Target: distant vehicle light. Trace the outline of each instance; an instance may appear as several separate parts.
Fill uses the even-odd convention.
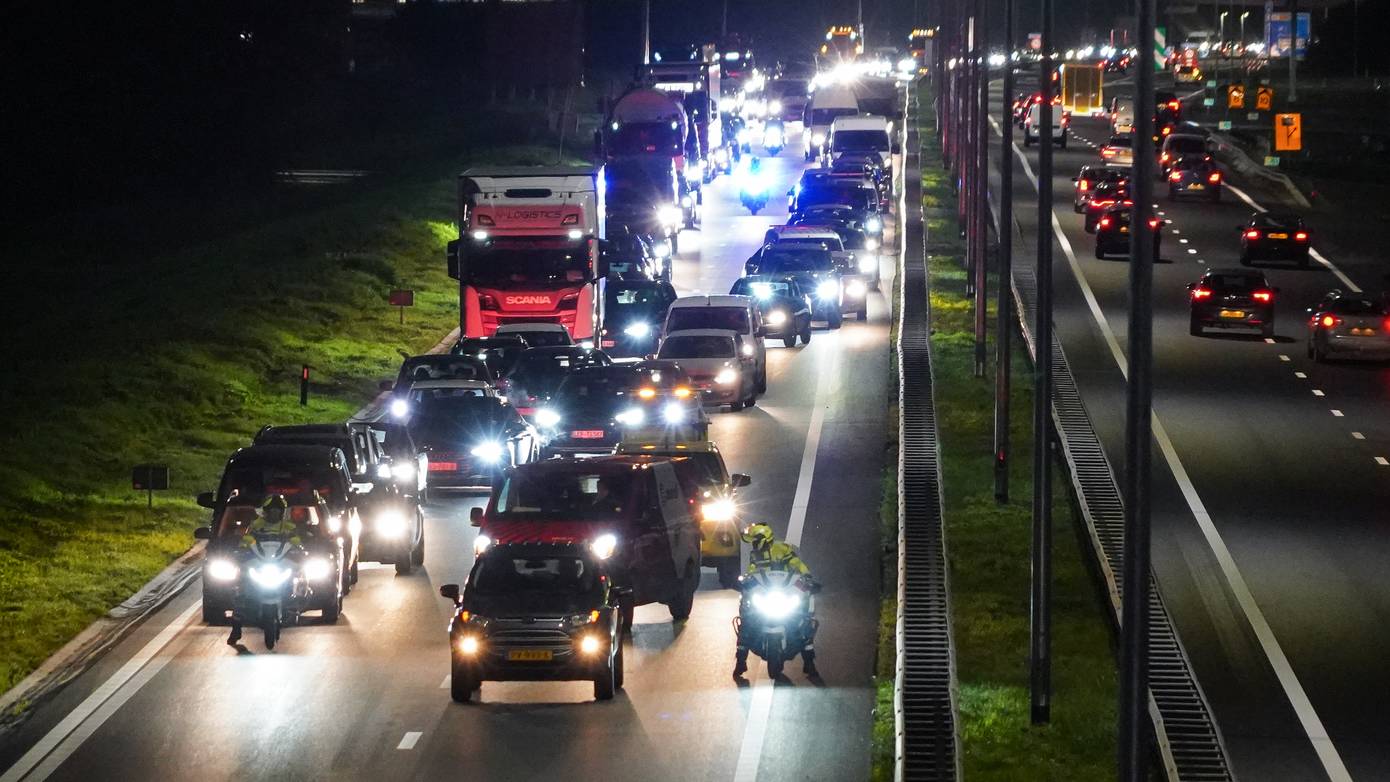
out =
[[[719,385],[730,385],[738,380],[738,372],[734,369],[729,367],[725,367],[718,372],[714,378],[714,382]]]

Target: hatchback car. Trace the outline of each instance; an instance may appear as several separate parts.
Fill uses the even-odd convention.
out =
[[[1315,307],[1309,309],[1307,352],[1309,357],[1320,363],[1334,357],[1344,356],[1382,360],[1390,359],[1390,311],[1385,304],[1363,296],[1332,291]]]
[[[1096,237],[1095,256],[1098,260],[1112,255],[1130,256],[1131,252],[1131,228],[1132,214],[1130,205],[1117,205],[1109,208],[1104,212],[1097,223],[1095,233]],[[1148,228],[1152,235],[1153,245],[1153,257],[1155,262],[1161,258],[1161,234],[1165,221],[1159,218],[1150,218]]]
[[[1311,233],[1301,217],[1295,214],[1262,212],[1253,214],[1245,225],[1237,226],[1241,241],[1240,264],[1247,266],[1257,260],[1295,260],[1300,268],[1308,268],[1310,261]]]
[[[758,394],[753,346],[735,331],[711,329],[694,329],[667,333],[657,359],[675,361],[689,374],[693,387],[702,393],[704,404],[717,406],[727,404],[733,412],[737,412],[754,403]]]
[[[799,337],[803,345],[808,344],[811,338],[812,297],[800,287],[795,277],[771,277],[756,276],[741,278],[735,281],[730,291],[733,295],[750,296],[755,301],[762,316],[765,338],[781,338],[787,348],[795,346]]]
[[[1181,196],[1196,196],[1215,202],[1220,200],[1222,185],[1222,175],[1210,155],[1184,155],[1173,163],[1168,172],[1168,199],[1173,202]]]
[[[1190,335],[1201,336],[1206,328],[1257,328],[1263,337],[1270,338],[1274,336],[1275,295],[1278,291],[1261,272],[1241,269],[1222,269],[1208,271],[1196,282],[1188,285],[1190,301]]]
[[[551,347],[531,348],[523,353],[505,380],[507,398],[522,416],[532,416],[537,408],[545,405],[565,378],[574,371],[591,366],[606,366],[613,363],[605,352],[572,345]]]
[[[1073,179],[1074,185],[1073,205],[1075,213],[1084,213],[1088,204],[1096,197],[1108,194],[1113,196],[1115,188],[1127,185],[1129,173],[1121,169],[1101,166],[1084,165]]]

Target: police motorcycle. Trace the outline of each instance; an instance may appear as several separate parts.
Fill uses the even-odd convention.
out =
[[[738,177],[740,200],[743,206],[749,210],[751,214],[755,215],[766,206],[769,198],[769,185],[767,176],[761,169],[756,158],[752,158],[751,163],[739,169]]]
[[[785,147],[785,129],[781,120],[769,120],[764,124],[762,142],[767,154],[776,157]]]
[[[241,551],[237,563],[239,574],[233,599],[233,615],[243,624],[262,628],[265,648],[273,649],[284,626],[297,623],[303,612],[320,609],[325,623],[336,623],[342,607],[342,581],[338,562],[333,556],[308,552],[295,531],[283,532],[272,527],[247,532],[254,540]]]
[[[738,588],[742,593],[738,616],[732,620],[738,644],[766,661],[769,676],[775,678],[781,675],[785,663],[803,652],[813,640],[818,626],[818,620],[814,618],[814,596],[821,591],[821,585],[811,577],[786,570],[763,569],[739,577]]]

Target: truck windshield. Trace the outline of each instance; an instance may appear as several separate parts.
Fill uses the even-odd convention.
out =
[[[672,121],[647,123],[632,122],[623,124],[611,131],[608,144],[610,153],[619,155],[660,153],[672,156],[682,155],[682,141],[678,123]]]
[[[488,516],[503,521],[515,518],[558,517],[567,520],[603,520],[612,518],[633,504],[636,482],[631,471],[615,471],[605,474],[582,472],[561,475],[549,470],[549,474],[514,473],[506,478],[497,496],[495,510]]]
[[[498,287],[543,282],[579,283],[588,280],[590,261],[587,243],[576,243],[557,240],[497,239],[482,246],[473,245],[468,252],[467,265],[469,280],[474,283]]]
[[[827,126],[831,125],[836,117],[843,116],[851,116],[859,113],[857,108],[811,108],[809,112],[809,118],[810,124],[817,126]]]

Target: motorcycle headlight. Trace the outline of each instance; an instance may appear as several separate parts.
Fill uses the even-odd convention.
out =
[[[236,579],[239,573],[239,569],[237,565],[229,559],[219,558],[208,559],[205,565],[205,572],[210,579],[217,581],[230,581]]]
[[[779,326],[785,323],[787,319],[786,313],[782,310],[773,310],[767,315],[767,320],[770,325]]]
[[[637,426],[642,424],[645,420],[645,412],[639,407],[631,407],[617,414],[614,418],[620,423],[629,426]]]
[[[851,298],[861,298],[866,295],[867,289],[863,281],[857,280],[851,280],[846,286],[846,294]]]
[[[839,294],[839,284],[832,280],[827,280],[819,283],[816,288],[816,294],[818,298],[825,299],[831,299],[836,298]]]
[[[535,420],[538,425],[542,427],[549,428],[557,426],[561,420],[561,416],[556,412],[548,408],[542,408],[535,413]]]
[[[377,534],[387,538],[399,538],[404,534],[406,526],[406,520],[399,511],[383,511],[375,520],[374,528]]]
[[[633,337],[645,337],[650,334],[651,328],[649,324],[645,322],[635,322],[628,325],[624,328],[624,334]]]
[[[869,251],[873,251],[879,249],[879,243],[877,239],[872,238],[868,238],[865,242],[865,249]]]
[[[475,537],[473,545],[474,554],[475,558],[479,556],[489,548],[493,542],[491,538],[486,535],[480,534]]]
[[[306,560],[304,564],[304,575],[307,580],[312,581],[322,581],[327,579],[332,573],[332,567],[331,563],[327,558],[321,557],[313,557]]]
[[[684,422],[686,415],[684,408],[679,404],[672,402],[664,406],[663,411],[663,420],[669,424],[678,424]]]
[[[402,399],[396,399],[391,401],[389,409],[391,415],[396,418],[400,418],[404,417],[409,413],[410,407],[407,401]]]
[[[734,369],[729,367],[725,367],[718,372],[714,379],[715,383],[721,385],[730,385],[738,380],[738,372]]]
[[[768,105],[768,109],[771,113],[780,114],[783,109],[782,101],[773,99]]]
[[[470,454],[482,461],[489,464],[498,462],[502,459],[505,453],[505,449],[499,442],[489,441],[480,444],[470,449]]]
[[[878,262],[878,258],[874,255],[870,254],[860,257],[858,264],[858,268],[860,272],[870,274],[877,270]]]
[[[591,551],[597,558],[605,560],[611,557],[614,553],[618,542],[616,536],[612,534],[606,533],[594,539],[590,544]]]
[[[756,592],[752,598],[753,607],[763,615],[771,619],[781,619],[786,617],[799,607],[801,599],[800,595],[788,590],[775,589]]]
[[[770,129],[764,132],[763,143],[764,146],[781,146],[783,142],[783,136],[781,131],[776,129]]]
[[[705,520],[715,522],[725,522],[732,521],[735,515],[736,507],[732,499],[726,498],[703,502],[701,507],[702,515]]]
[[[874,216],[870,216],[865,222],[866,229],[871,232],[878,232],[882,230],[883,226],[881,218]]]
[[[659,222],[664,226],[669,227],[674,227],[683,223],[683,216],[680,208],[673,206],[664,206],[659,209],[657,214]]]
[[[267,588],[274,588],[283,585],[292,575],[291,570],[276,563],[268,562],[248,569],[248,573],[257,585]]]

